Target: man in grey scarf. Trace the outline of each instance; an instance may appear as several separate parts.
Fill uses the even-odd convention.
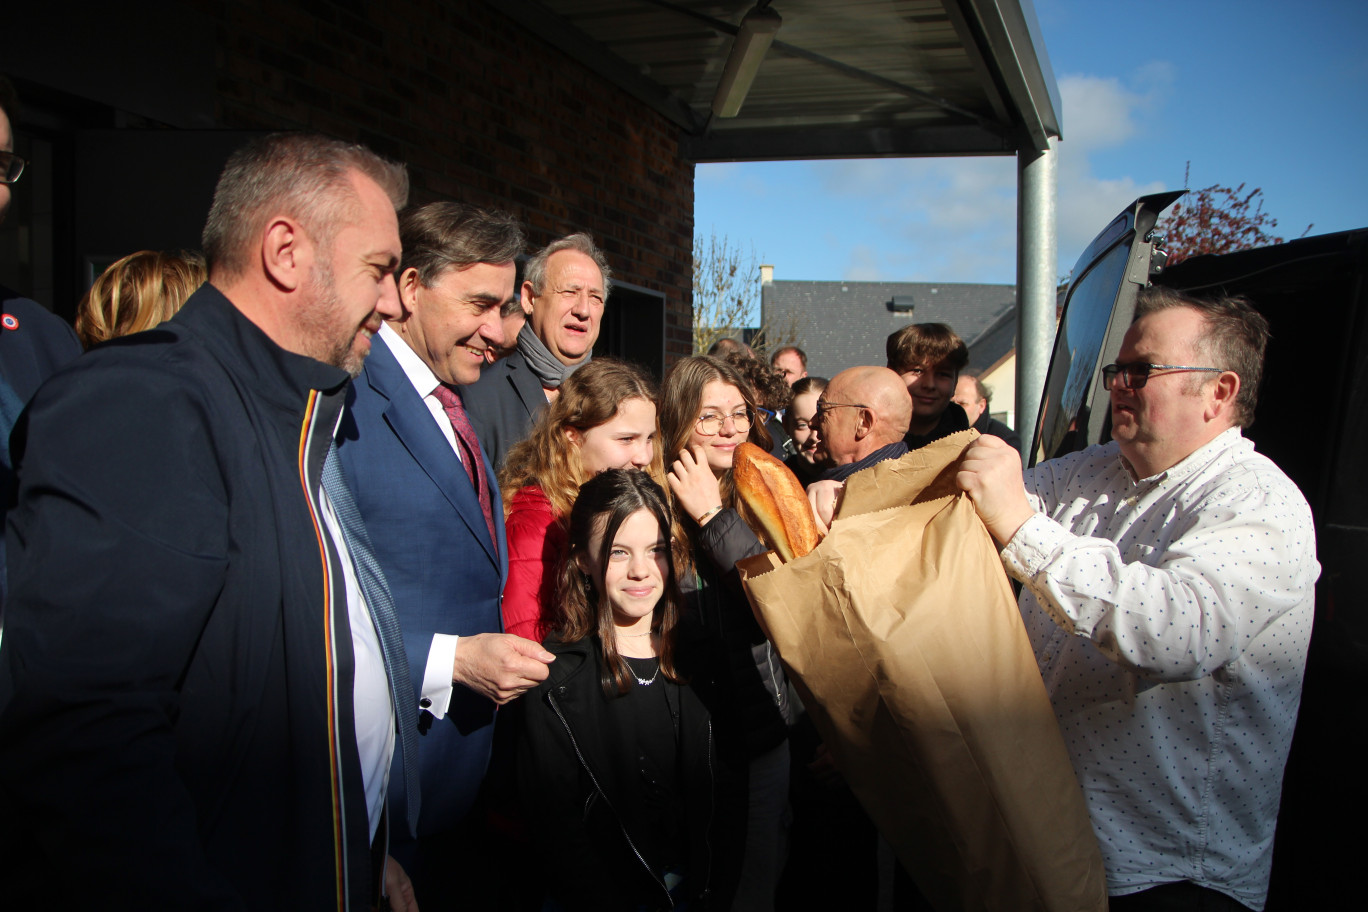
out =
[[[522,307],[529,312],[527,328],[518,334],[517,351],[485,368],[478,382],[463,389],[464,405],[492,464],[500,468],[509,449],[529,434],[537,414],[556,396],[563,380],[591,358],[610,286],[611,271],[602,252],[587,233],[576,233],[551,242],[526,263],[521,291]]]

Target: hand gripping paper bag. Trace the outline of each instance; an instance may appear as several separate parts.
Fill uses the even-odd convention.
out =
[[[782,565],[771,552],[740,563],[742,580],[758,619],[774,643],[840,770],[896,855],[937,910],[1106,910],[1107,900],[1103,865],[1089,817],[995,545],[968,498],[953,483],[959,456],[976,434],[972,429],[858,473],[848,480],[841,510],[827,538],[809,555]]]

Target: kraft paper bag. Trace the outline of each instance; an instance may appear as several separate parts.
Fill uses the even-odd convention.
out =
[[[937,910],[1106,910],[1105,871],[1086,808],[995,545],[968,498],[953,484],[958,457],[977,433],[971,429],[850,477],[842,505],[830,533],[813,553],[784,565],[772,552],[740,563],[741,578],[760,623],[774,643],[840,770],[879,830]]]

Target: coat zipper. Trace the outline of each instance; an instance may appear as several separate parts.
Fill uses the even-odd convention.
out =
[[[702,892],[700,896],[707,897],[710,893],[712,858],[711,829],[715,819],[716,807],[716,791],[715,772],[713,768],[713,762],[712,725],[710,716],[707,721],[707,731],[706,760],[709,782],[709,808],[708,821],[704,831],[704,836],[706,871]]]

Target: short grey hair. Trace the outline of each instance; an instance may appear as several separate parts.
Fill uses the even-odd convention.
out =
[[[978,375],[968,374],[962,374],[961,377],[967,377],[973,381],[976,393],[979,399],[991,405],[992,390],[982,382]]]
[[[531,284],[534,295],[540,295],[544,289],[547,260],[554,254],[566,250],[573,250],[588,256],[596,265],[601,273],[604,287],[604,297],[606,301],[611,291],[611,270],[603,253],[595,244],[591,236],[583,231],[553,241],[540,250],[527,262],[524,274],[524,281]]]
[[[1244,296],[1223,296],[1203,297],[1160,286],[1150,286],[1139,292],[1133,321],[1167,309],[1185,307],[1197,312],[1204,318],[1205,330],[1196,342],[1197,348],[1219,368],[1236,373],[1242,382],[1234,403],[1233,423],[1244,429],[1253,424],[1270,328],[1267,320]]]
[[[349,178],[353,170],[370,178],[381,187],[398,211],[406,204],[410,186],[405,166],[384,159],[363,146],[316,134],[298,133],[277,133],[253,140],[231,154],[218,181],[202,237],[202,248],[211,273],[233,278],[246,272],[252,261],[251,250],[267,218],[284,213],[298,219],[313,241],[323,249],[329,249],[338,231],[355,215],[358,203]]]
[[[526,241],[520,225],[514,216],[501,210],[481,208],[457,202],[442,201],[405,211],[400,218],[400,237],[403,251],[400,273],[415,268],[420,285],[431,289],[446,270],[463,268],[479,263],[502,264],[513,262],[524,252]]]

